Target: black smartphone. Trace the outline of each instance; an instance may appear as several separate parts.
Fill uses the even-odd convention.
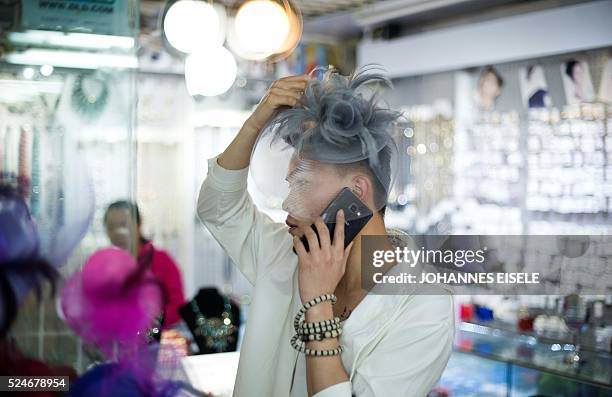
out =
[[[372,211],[347,187],[344,187],[336,197],[326,208],[321,214],[321,216],[329,231],[331,239],[333,239],[336,222],[336,217],[338,210],[343,209],[345,216],[344,241],[345,249],[350,243],[364,227],[373,215]],[[301,240],[305,247],[306,251],[309,251],[309,246],[306,237],[302,235]],[[315,224],[311,225],[318,239],[318,235]],[[295,248],[292,250],[295,252]]]

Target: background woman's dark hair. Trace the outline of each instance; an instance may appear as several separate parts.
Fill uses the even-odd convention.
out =
[[[108,214],[111,210],[118,209],[124,209],[129,211],[131,215],[135,218],[138,226],[142,225],[141,224],[141,219],[140,212],[138,206],[134,203],[130,201],[124,200],[120,200],[112,203],[108,206],[106,210],[102,221],[106,224]]]
[[[8,273],[12,273],[18,277],[26,278],[30,278],[35,280],[33,287],[38,301],[40,302],[42,297],[42,282],[46,280],[50,283],[50,297],[55,296],[56,288],[56,282],[59,278],[59,272],[45,260],[40,258],[26,258],[0,264],[0,301],[3,305],[4,316],[2,323],[0,323],[0,338],[4,337],[17,317],[20,302],[18,302],[16,293],[9,282]]]
[[[569,59],[566,63],[565,72],[568,77],[573,81],[574,80],[574,76],[573,76],[575,68],[575,67],[579,65],[579,61],[575,59]]]

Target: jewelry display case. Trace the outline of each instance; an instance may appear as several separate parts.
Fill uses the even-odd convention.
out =
[[[532,335],[493,326],[463,322],[458,327],[455,342],[455,350],[439,383],[438,390],[450,390],[453,397],[473,395],[525,397],[530,396],[608,396],[612,389],[612,370],[609,364],[611,357],[609,352],[589,350],[582,350],[582,361],[578,366],[565,361],[566,352],[574,348],[571,344],[559,343]],[[467,375],[465,368],[471,368]]]

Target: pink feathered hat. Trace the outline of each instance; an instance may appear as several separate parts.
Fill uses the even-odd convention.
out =
[[[145,334],[163,309],[163,291],[158,281],[149,269],[143,264],[138,262],[127,251],[114,247],[99,250],[89,257],[82,269],[74,273],[66,280],[61,293],[61,308],[67,324],[88,343],[92,343],[110,355],[114,345],[136,347],[146,342]]]

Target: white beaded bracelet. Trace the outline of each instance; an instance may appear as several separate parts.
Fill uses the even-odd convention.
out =
[[[314,356],[328,356],[339,355],[344,350],[340,344],[336,349],[321,350],[311,349],[306,347],[306,342],[299,340],[299,335],[295,334],[291,339],[291,343],[292,347],[301,352],[307,355]]]
[[[339,337],[342,333],[342,329],[338,329],[338,330],[327,331],[323,333],[304,334],[300,334],[299,333],[300,337],[299,339],[305,342],[310,341],[322,341],[323,339],[334,338]]]
[[[334,317],[334,319],[329,319],[316,322],[301,322],[300,325],[303,328],[316,328],[326,326],[340,325],[340,318],[338,317]]]
[[[297,333],[301,335],[315,334],[320,333],[327,331],[337,330],[342,328],[342,325],[338,323],[338,324],[325,325],[316,327],[305,327],[301,326],[298,330]],[[301,325],[305,324],[307,323],[301,323]]]
[[[305,314],[308,309],[315,305],[328,300],[332,301],[332,305],[336,303],[337,297],[333,294],[324,294],[305,303],[300,309],[296,315],[294,321],[294,326],[296,333],[291,340],[292,347],[301,352],[307,355],[316,356],[327,356],[338,355],[344,350],[340,344],[336,349],[321,350],[311,349],[306,347],[306,341],[320,341],[327,338],[334,338],[342,335],[342,330],[339,316],[332,319],[324,320],[310,323],[304,322]]]
[[[338,300],[334,294],[323,294],[305,303],[299,310],[295,317],[294,322],[294,327],[296,332],[298,331],[299,325],[306,311],[315,305],[328,300],[332,301],[332,306]]]

